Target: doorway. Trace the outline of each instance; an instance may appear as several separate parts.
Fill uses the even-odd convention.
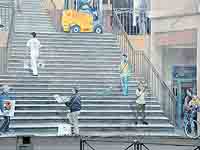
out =
[[[176,97],[176,122],[178,127],[181,128],[183,127],[184,109],[184,103],[186,95],[186,90],[188,89],[192,89],[192,93],[195,95],[197,91],[196,78],[196,66],[194,65],[187,66],[183,65],[174,65],[173,68],[173,90],[174,94]]]

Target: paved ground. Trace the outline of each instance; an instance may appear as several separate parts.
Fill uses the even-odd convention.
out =
[[[80,138],[78,137],[32,137],[32,141],[34,150],[80,150]],[[167,137],[163,137],[163,139],[156,138],[153,140],[157,140],[157,144],[161,142],[163,144],[167,144],[171,143],[173,144],[177,144],[177,146],[173,145],[169,146],[171,145],[146,144],[146,145],[149,150],[192,150],[196,148],[193,146],[179,146],[182,144],[188,144],[192,142],[192,141],[188,141],[187,139],[179,139],[175,140],[171,139],[167,140],[168,139]],[[93,150],[123,150],[131,144],[129,143],[122,142],[116,141],[112,142],[108,141],[112,139],[112,138],[108,139],[102,139],[106,141],[96,142],[91,141],[87,142],[95,149]],[[16,150],[16,138],[1,138],[0,141],[0,150]],[[200,139],[193,141],[194,146],[195,145],[200,144]],[[86,145],[84,150],[92,150],[87,146]],[[135,149],[131,148],[127,150],[133,150]],[[151,140],[155,143],[156,143],[156,141]],[[121,138],[117,138],[118,141]],[[128,141],[132,141],[131,139]],[[120,140],[123,141],[123,139]],[[146,148],[142,149],[145,150],[145,149]],[[94,139],[96,138],[91,138]]]

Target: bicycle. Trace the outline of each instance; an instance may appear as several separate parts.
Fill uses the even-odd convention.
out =
[[[187,117],[187,121],[184,128],[185,135],[190,138],[194,138],[195,139],[200,137],[200,122],[195,119],[192,115],[192,113],[189,113]]]

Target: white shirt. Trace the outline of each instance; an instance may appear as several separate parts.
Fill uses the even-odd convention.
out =
[[[27,43],[27,47],[29,47],[31,51],[31,56],[37,56],[38,58],[39,54],[39,50],[41,46],[40,43],[40,42],[37,38],[34,38],[30,39]]]
[[[144,98],[145,97],[145,92],[142,91],[140,91],[138,89],[136,90],[136,96],[140,98],[137,98],[136,102],[137,104],[144,104],[147,103],[145,102],[145,98]],[[140,96],[140,97],[139,96]]]

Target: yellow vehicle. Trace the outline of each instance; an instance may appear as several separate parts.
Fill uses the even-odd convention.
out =
[[[77,12],[76,10],[72,10],[73,9],[69,10],[65,10],[63,11],[62,22],[62,26],[65,32],[71,32],[75,33],[82,32],[93,32],[94,25],[93,24],[93,16],[89,14],[85,13]]]

